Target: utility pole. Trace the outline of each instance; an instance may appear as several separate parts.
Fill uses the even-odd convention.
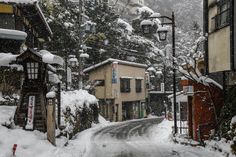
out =
[[[83,6],[83,0],[79,0],[79,43],[78,41],[79,47],[79,54],[78,56],[80,56],[80,54],[83,52],[81,51],[80,50],[82,47],[82,26],[81,28],[82,22]],[[83,80],[82,76],[83,78],[82,69],[83,71],[82,66],[82,59],[79,57],[78,62],[79,60],[79,69],[78,69],[79,71],[78,75],[79,79],[78,77],[79,83],[79,89],[82,89],[83,87]]]
[[[175,64],[175,16],[173,11],[172,14],[172,49],[173,65],[173,97],[174,113],[174,132],[175,134],[178,133],[177,124],[177,111],[176,96],[176,71],[175,67],[176,69]]]

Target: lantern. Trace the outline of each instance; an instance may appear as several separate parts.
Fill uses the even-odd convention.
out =
[[[167,37],[168,30],[164,29],[158,29],[157,33],[158,33],[159,39],[160,41],[164,41],[168,38]]]

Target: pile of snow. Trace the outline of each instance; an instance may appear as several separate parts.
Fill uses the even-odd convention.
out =
[[[76,108],[83,108],[85,104],[88,108],[90,104],[96,104],[98,103],[98,99],[94,96],[88,93],[88,91],[84,90],[76,90],[74,91],[65,91],[61,92],[61,96],[62,102],[61,100],[62,108],[62,109],[66,109],[67,105],[68,106],[71,108],[72,112],[74,112]]]

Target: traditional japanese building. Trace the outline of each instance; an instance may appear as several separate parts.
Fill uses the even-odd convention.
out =
[[[119,121],[137,118],[142,118],[146,116],[146,108],[145,101],[147,94],[146,85],[145,70],[147,66],[143,64],[114,59],[109,59],[90,67],[83,71],[89,75],[89,81],[96,83],[95,91],[95,95],[100,101],[100,107],[102,115],[109,120],[114,121]]]
[[[39,49],[43,47],[44,42],[49,40],[52,35],[52,32],[45,18],[39,5],[38,1],[30,0],[26,0],[22,1],[14,0],[4,1],[6,0],[0,0],[0,46],[0,51],[3,52],[19,53],[19,48],[25,39],[25,45],[30,48],[37,48]],[[24,32],[28,35],[26,36],[19,33],[12,33],[11,30],[15,30]]]
[[[52,33],[51,29],[46,21],[39,4],[38,0],[26,0],[22,1],[16,0],[10,0],[6,1],[4,0],[0,0],[0,53],[4,55],[4,53],[19,54],[28,48],[37,49],[39,50],[42,49],[45,42],[50,40]],[[19,68],[21,66],[17,66],[17,70],[14,68],[10,68],[10,70],[6,70],[12,65],[1,65],[0,71],[1,75],[10,76],[11,74],[13,76],[4,80],[4,77],[1,77],[0,82],[0,90],[5,96],[5,94],[9,95],[14,93],[18,93],[20,89],[22,84],[21,73],[22,73]],[[13,73],[17,75],[13,75]]]

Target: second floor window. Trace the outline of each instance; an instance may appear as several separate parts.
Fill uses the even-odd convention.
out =
[[[120,91],[123,93],[129,93],[131,91],[130,86],[130,79],[126,78],[121,78],[120,83]]]
[[[136,86],[136,92],[139,93],[142,91],[142,80],[141,79],[137,79],[135,80]]]
[[[227,26],[230,22],[230,4],[229,0],[222,0],[218,2],[218,14],[214,17],[213,18],[213,30],[223,28],[221,27]]]

